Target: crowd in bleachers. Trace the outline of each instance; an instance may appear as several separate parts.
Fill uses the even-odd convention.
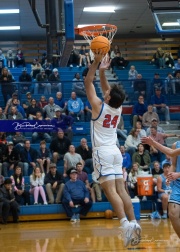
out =
[[[76,181],[73,173],[78,173],[77,177],[84,182],[87,190],[90,194],[90,201],[103,201],[103,195],[98,182],[94,177],[93,169],[91,143],[89,141],[89,136],[78,138],[80,144],[74,141],[73,125],[76,123],[89,122],[91,118],[91,107],[86,97],[86,93],[83,81],[88,71],[91,62],[91,58],[89,52],[84,45],[79,52],[74,46],[68,65],[72,68],[78,67],[78,71],[74,73],[73,79],[67,78],[66,82],[62,83],[60,69],[54,67],[50,64],[44,56],[41,64],[37,58],[32,62],[29,74],[22,51],[18,50],[15,56],[12,51],[8,51],[7,58],[3,57],[2,50],[0,50],[0,57],[2,72],[0,77],[1,89],[4,100],[5,108],[0,107],[0,120],[36,120],[50,120],[59,129],[58,132],[34,132],[31,134],[24,133],[0,132],[0,173],[5,177],[11,176],[12,183],[14,187],[16,201],[20,204],[38,204],[40,194],[44,204],[60,203],[63,193],[64,183],[67,183],[68,176]],[[173,69],[174,73],[168,75],[164,83],[157,72],[154,76],[154,79],[151,88],[151,101],[147,107],[146,101],[149,95],[146,82],[138,72],[135,66],[131,66],[126,79],[131,87],[137,95],[134,99],[136,102],[133,109],[132,116],[132,131],[125,129],[122,116],[117,132],[119,141],[117,142],[123,157],[123,165],[124,177],[132,197],[137,195],[137,175],[143,172],[152,173],[154,177],[154,185],[157,185],[156,176],[162,174],[161,163],[165,158],[162,153],[154,148],[141,145],[141,137],[150,135],[155,139],[162,142],[162,144],[166,144],[164,140],[168,137],[177,136],[173,134],[165,134],[163,130],[158,125],[159,121],[159,115],[164,114],[167,125],[170,119],[168,106],[164,94],[168,93],[170,87],[173,94],[177,93],[180,76],[180,58],[176,64],[173,65],[171,53],[169,56],[171,60],[167,61],[167,52],[158,62],[157,53],[153,61],[161,68],[168,67]],[[117,69],[126,70],[129,62],[124,59],[120,53],[119,48],[115,48],[111,53],[111,66],[114,73]],[[15,79],[6,66],[10,68],[21,66],[22,74],[17,70],[19,76]],[[29,186],[28,191],[24,179],[27,178]],[[65,98],[66,84],[68,93]],[[33,195],[34,202],[30,198],[30,194]],[[21,85],[17,85],[16,81],[21,82]],[[24,94],[27,96],[24,100],[22,98]],[[87,67],[80,70],[80,66]],[[71,173],[72,167],[76,170]],[[159,164],[160,171],[156,168]],[[71,212],[70,217],[75,216]],[[66,188],[66,197],[68,193]],[[38,98],[38,102],[34,97]],[[56,195],[54,199],[54,191]]]

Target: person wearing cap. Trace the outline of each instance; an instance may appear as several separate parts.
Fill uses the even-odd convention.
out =
[[[32,104],[31,103],[32,97],[31,92],[27,92],[26,95],[26,100],[25,100],[21,103],[24,105],[22,105],[26,113],[28,107]]]
[[[77,97],[75,92],[71,92],[71,97],[68,101],[67,105],[67,109],[69,114],[70,115],[78,121],[81,120],[79,121],[84,121],[84,104],[82,100],[82,99]]]
[[[11,95],[13,96],[9,99],[8,100],[6,104],[6,106],[4,110],[4,114],[7,114],[9,109],[12,105],[14,97],[15,98],[17,98],[18,99],[18,103],[20,106],[20,101],[18,98],[18,94],[19,93],[15,92]]]
[[[51,121],[52,124],[56,126],[56,132],[55,132],[57,135],[57,129],[60,128],[64,131],[65,135],[68,137],[71,142],[73,138],[73,132],[72,127],[74,120],[72,116],[69,116],[62,114],[62,110],[59,108],[55,108],[55,115]],[[55,135],[54,133],[53,135]]]
[[[159,124],[159,117],[157,113],[155,112],[153,112],[153,108],[152,104],[149,104],[147,108],[147,112],[144,113],[142,117],[142,125],[145,130],[152,125],[151,124],[151,123],[153,119],[156,119]]]
[[[171,164],[167,162],[163,164],[163,172],[157,179],[157,185],[158,197],[162,202],[163,214],[161,218],[163,219],[167,219],[167,215],[168,203],[169,196],[172,190],[173,183],[168,181],[167,175],[169,174],[170,170],[170,168]]]
[[[54,89],[58,89],[59,92],[61,92],[62,88],[62,86],[60,82],[60,76],[57,68],[54,68],[52,74],[50,74],[49,78],[48,78],[51,83],[51,88]]]
[[[165,118],[166,124],[169,124],[170,119],[169,108],[166,104],[167,104],[167,101],[165,96],[161,94],[161,89],[157,88],[155,90],[155,94],[151,96],[151,100],[150,102],[153,106],[153,111],[157,113],[158,115],[160,114],[164,114]]]
[[[14,146],[13,142],[7,142],[7,146],[5,150],[4,151],[2,167],[2,170],[4,177],[8,177],[8,170],[11,170],[12,171],[18,164],[20,160],[20,155],[17,150]]]
[[[68,217],[70,217],[72,222],[80,221],[79,214],[86,216],[90,209],[92,205],[92,202],[90,201],[89,192],[85,185],[82,181],[77,179],[77,170],[73,167],[70,168],[68,175],[69,173],[70,180],[67,182],[66,182],[64,187],[62,203],[66,213]],[[73,209],[79,205],[79,208],[76,210],[80,210],[75,214],[74,215]]]
[[[40,88],[41,90],[43,87],[44,91],[44,94],[48,95],[51,94],[51,85],[48,81],[48,76],[46,74],[44,69],[43,68],[39,71],[41,72],[37,74],[36,77],[36,82],[34,86],[34,94],[38,94]]]
[[[49,201],[47,202],[50,204],[58,204],[61,202],[64,185],[64,181],[63,177],[61,173],[57,171],[57,168],[55,163],[51,163],[49,167],[50,170],[49,171],[46,175],[45,178],[44,183],[46,187],[46,191],[48,196]],[[54,198],[54,193],[56,193],[56,198]]]
[[[50,120],[54,118],[55,114],[55,109],[61,109],[62,113],[63,111],[63,109],[59,107],[59,106],[54,103],[54,99],[53,97],[49,97],[49,102],[43,109],[44,114],[45,112],[45,119],[49,119]]]
[[[148,137],[151,133],[150,128],[152,127],[150,126],[155,126],[157,128],[157,132],[160,133],[165,133],[165,132],[162,127],[161,128],[158,124],[159,122],[160,121],[156,119],[158,118],[152,118],[151,123],[151,125],[147,128],[146,133]]]
[[[19,76],[19,82],[22,82],[20,83],[21,87],[21,92],[24,94],[25,93],[30,89],[31,89],[32,86],[31,81],[32,83],[32,78],[30,74],[27,72],[27,68],[23,68],[22,71],[22,72]]]
[[[7,224],[7,220],[10,212],[11,212],[13,217],[13,221],[14,223],[18,223],[19,211],[19,206],[15,199],[14,191],[12,187],[12,181],[10,178],[6,178],[3,185],[0,189],[0,214],[2,217],[2,224]]]

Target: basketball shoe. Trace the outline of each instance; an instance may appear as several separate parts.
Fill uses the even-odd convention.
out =
[[[141,228],[138,223],[130,223],[125,227],[120,227],[121,231],[119,236],[118,237],[118,238],[123,240],[124,242],[124,246],[127,247],[129,245],[135,246],[136,245],[140,242],[141,238]]]

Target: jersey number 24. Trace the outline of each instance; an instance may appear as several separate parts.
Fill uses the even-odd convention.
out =
[[[109,114],[107,114],[106,113],[105,118],[103,122],[103,127],[108,128],[110,128],[112,124],[113,128],[115,128],[116,127],[119,116],[117,116],[117,115],[112,118],[113,117]]]

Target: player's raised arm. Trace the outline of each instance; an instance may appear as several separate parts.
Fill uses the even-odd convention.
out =
[[[85,84],[86,91],[87,97],[92,107],[94,107],[99,103],[102,101],[97,97],[95,89],[93,82],[96,70],[97,70],[98,66],[102,59],[103,55],[99,53],[95,53],[94,60],[91,66],[90,67],[87,75],[84,82]]]
[[[110,87],[107,79],[105,74],[105,70],[108,68],[110,63],[109,62],[109,58],[104,57],[100,65],[99,70],[99,72],[101,87],[104,95],[106,92],[106,91],[110,89]]]
[[[153,146],[165,154],[171,157],[176,157],[174,156],[180,155],[180,149],[172,149],[162,145],[162,144],[159,143],[155,141],[150,137],[143,137],[142,139],[141,137],[141,142],[144,144],[148,144],[149,146]]]

